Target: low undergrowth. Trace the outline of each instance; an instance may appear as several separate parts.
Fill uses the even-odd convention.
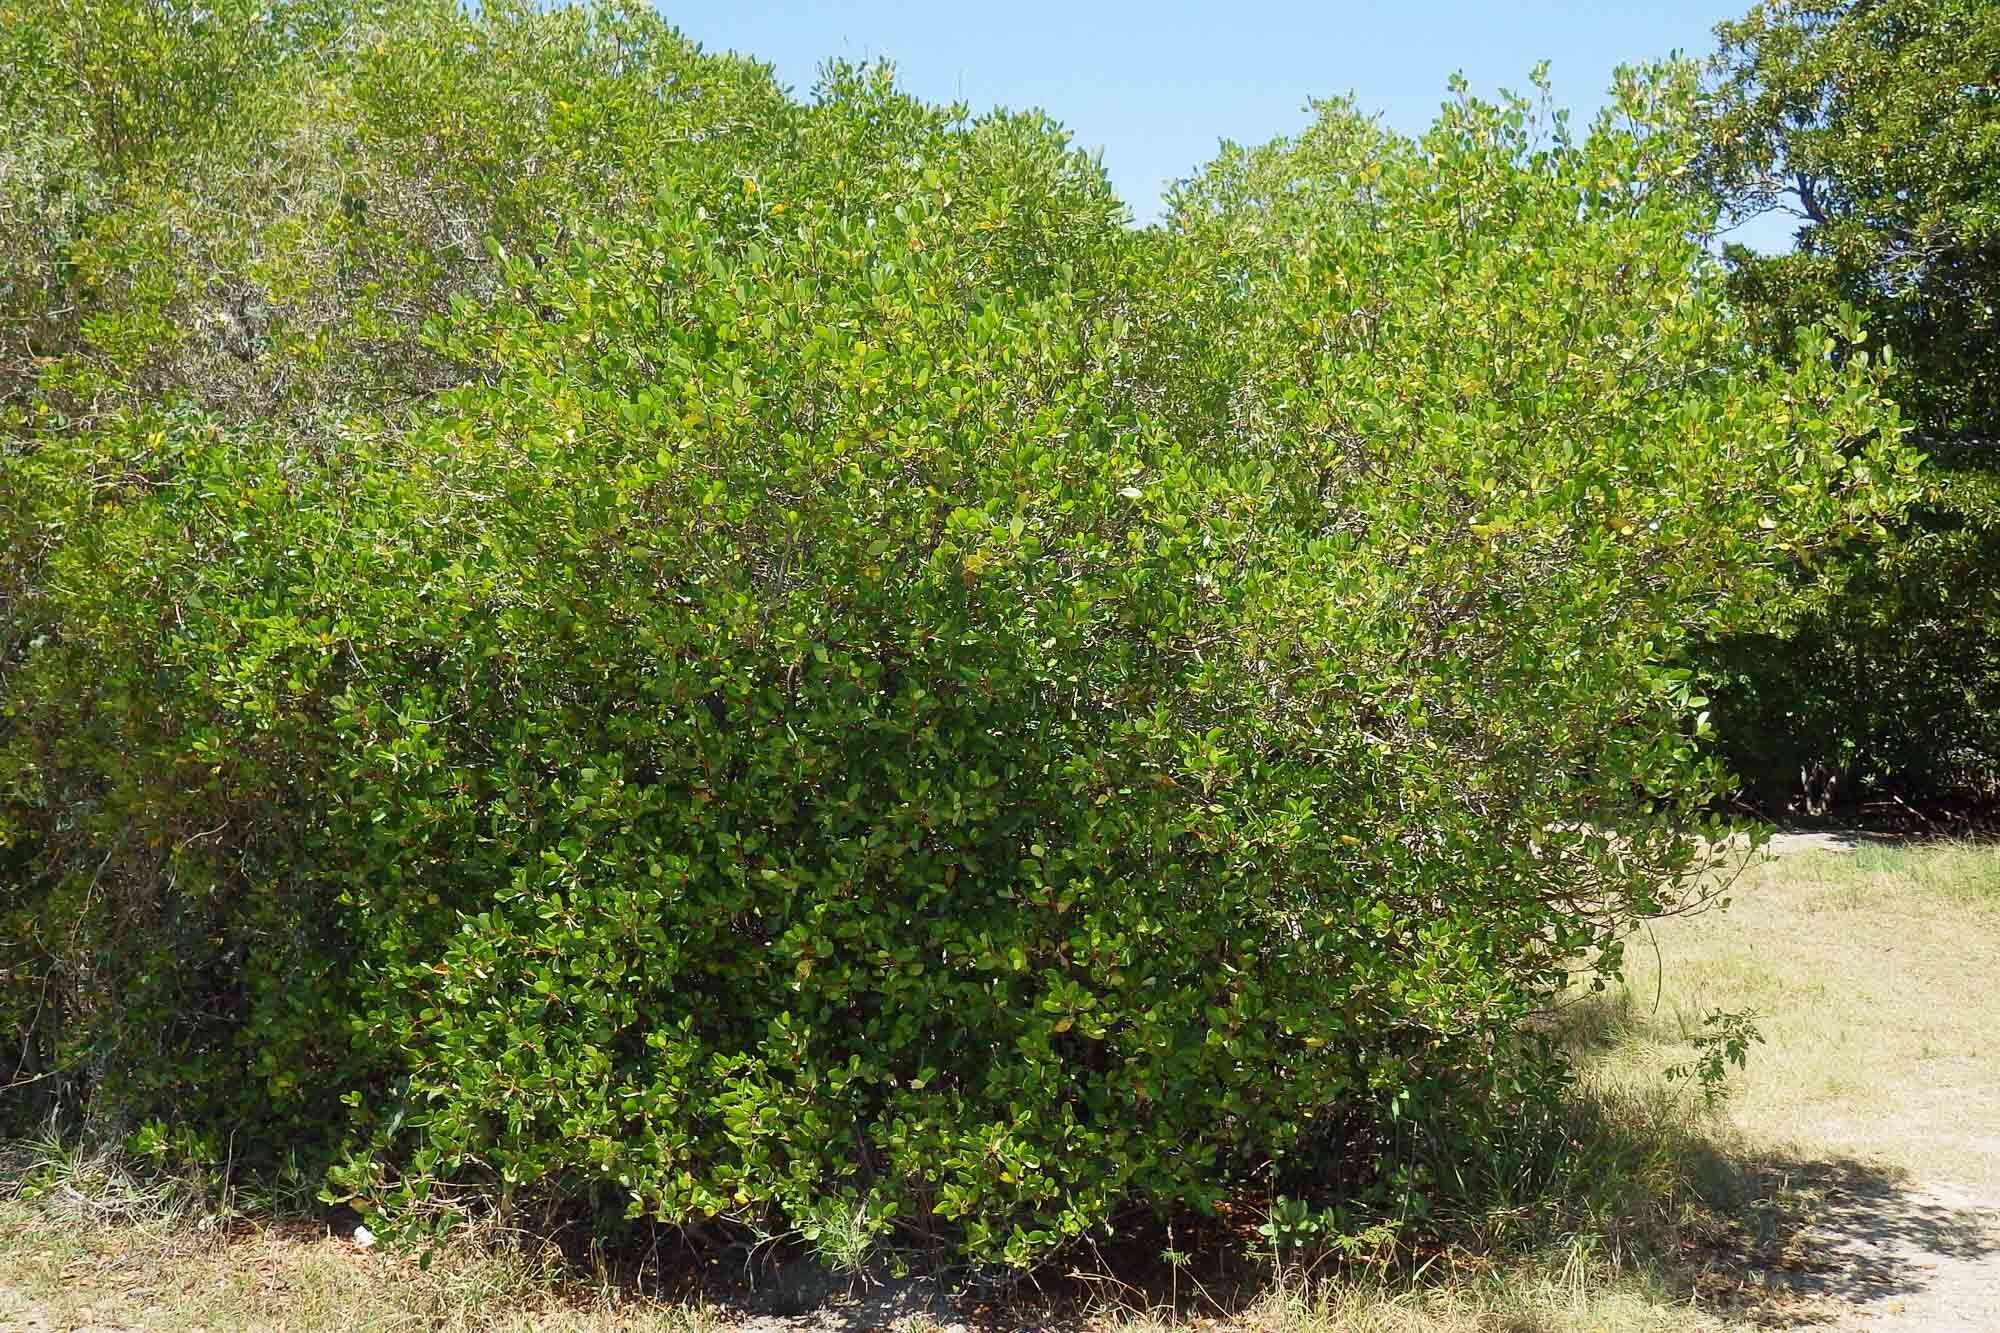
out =
[[[149,1316],[221,1328],[702,1328],[780,1310],[805,1326],[832,1320],[885,1285],[952,1295],[900,1306],[899,1327],[1020,1320],[1135,1332],[1217,1320],[1267,1329],[1483,1330],[1504,1315],[1538,1329],[1711,1328],[1717,1311],[1755,1299],[1717,1275],[1755,1207],[1753,1176],[1716,1143],[1717,1122],[1690,1090],[1662,1085],[1645,1094],[1581,1089],[1564,1099],[1565,1112],[1516,1137],[1508,1170],[1460,1182],[1464,1201],[1414,1227],[1312,1210],[1273,1194],[1227,1200],[1209,1217],[1140,1218],[1062,1263],[1028,1275],[931,1266],[937,1256],[880,1249],[859,1260],[838,1236],[775,1238],[763,1249],[694,1252],[680,1236],[621,1250],[489,1224],[466,1224],[421,1244],[355,1243],[357,1217],[247,1182],[181,1175],[107,1145],[89,1149],[49,1136],[11,1146],[0,1177],[0,1288],[39,1301],[104,1302],[104,1290],[176,1271],[180,1288]],[[803,1303],[773,1305],[773,1289],[798,1288],[797,1264],[814,1267]]]
[[[1624,986],[1577,995],[1554,1028],[1583,1073],[1551,1113],[1495,1140],[1422,1229],[1388,1215],[1329,1222],[1319,1207],[1279,1207],[1279,1186],[1231,1194],[1211,1216],[1128,1217],[1114,1236],[1027,1277],[992,1282],[910,1252],[820,1280],[828,1311],[795,1315],[802,1327],[841,1320],[855,1298],[898,1288],[888,1260],[899,1256],[918,1279],[966,1296],[957,1309],[920,1302],[900,1325],[1009,1320],[1142,1332],[1204,1323],[1277,1329],[1444,1333],[1479,1330],[1718,1330],[1823,1317],[1785,1282],[1818,1262],[1806,1226],[1830,1198],[1892,1197],[1910,1173],[1978,1171],[1975,1137],[2000,1086],[1986,1035],[1997,1021],[1990,993],[1962,977],[1968,919],[1984,931],[2000,866],[1991,846],[1873,844],[1847,855],[1809,853],[1752,865],[1738,878],[1729,912],[1660,924]],[[740,1321],[810,1247],[699,1254],[665,1241],[657,1250],[593,1249],[585,1239],[461,1227],[433,1246],[355,1246],[355,1216],[238,1178],[170,1172],[149,1158],[46,1136],[8,1151],[0,1211],[0,1292],[54,1309],[117,1302],[125,1290],[144,1290],[155,1327],[320,1329],[513,1327],[683,1329]],[[1755,1008],[1768,1038],[1712,1108],[1697,1085],[1664,1077],[1693,1056],[1706,1012]],[[1413,1124],[1395,1152],[1442,1171],[1447,1155]],[[1930,1082],[1961,1111],[1910,1134]],[[1833,996],[1823,984],[1834,973],[1850,979],[1853,996]]]

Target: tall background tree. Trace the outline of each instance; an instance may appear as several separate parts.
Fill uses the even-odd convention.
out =
[[[2000,195],[2000,7],[1989,0],[1770,0],[1717,30],[1721,43],[1708,166],[1730,219],[1784,210],[1800,221],[1793,253],[1763,256],[1739,246],[1729,252],[1739,293],[1761,316],[1770,339],[1788,346],[1796,329],[1844,302],[1865,313],[1874,338],[1893,347],[1902,365],[1892,387],[1907,416],[1933,439],[2000,436]]]
[[[1760,634],[1723,644],[1714,654],[1720,734],[1753,793],[1768,801],[1820,805],[1846,798],[1991,799],[2000,781],[2000,461],[1992,441],[2000,432],[2000,7],[1989,0],[1771,0],[1719,28],[1704,173],[1728,223],[1776,213],[1796,217],[1795,249],[1781,255],[1728,246],[1733,285],[1767,348],[1792,350],[1800,329],[1852,307],[1871,346],[1888,346],[1895,360],[1889,389],[1932,461],[1924,497],[1884,544],[1820,572],[1838,592],[1787,636]]]

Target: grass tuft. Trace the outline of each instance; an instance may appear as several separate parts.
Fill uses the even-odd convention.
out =
[[[209,1211],[200,1191],[188,1181],[139,1170],[117,1148],[67,1140],[53,1129],[0,1150],[0,1199],[33,1204],[42,1221],[55,1226],[175,1226],[204,1219]]]

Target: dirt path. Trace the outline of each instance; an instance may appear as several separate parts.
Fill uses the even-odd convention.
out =
[[[2000,1124],[1991,1115],[2000,1093],[1992,1084],[1991,1066],[1941,1050],[1914,1070],[1849,1100],[1868,1109],[1838,1121],[1830,1136],[1855,1144],[1889,1145],[1924,1140],[1929,1145],[1912,1169],[1842,1161],[1820,1196],[1811,1221],[1792,1247],[1805,1270],[1786,1274],[1785,1283],[1812,1300],[1815,1325],[1853,1333],[1993,1333],[2000,1328]],[[1822,958],[1830,983],[1865,972],[1889,973],[1902,998],[1933,996],[1954,970],[1990,975],[1991,938],[1964,949],[1964,931],[1990,935],[1990,921],[1975,917],[1955,923],[1941,922],[1890,936],[1857,919],[1849,947],[1874,950],[1873,966],[1842,967],[1851,958]],[[1767,851],[1778,859],[1822,852],[1843,857],[1871,845],[1863,835],[1835,832],[1776,834]],[[1940,1008],[1951,1008],[1945,994],[1935,994]]]
[[[1771,856],[1784,856],[1816,851],[1842,854],[1855,852],[1864,843],[1861,835],[1849,832],[1820,830],[1799,832],[1781,832],[1773,834],[1766,849]]]
[[[1793,1279],[1798,1291],[1817,1297],[1836,1319],[1835,1328],[1873,1333],[1990,1333],[2000,1325],[2000,1200],[1963,1188],[1935,1182],[1877,1191],[1843,1191],[1831,1197],[1804,1239],[1820,1270]]]

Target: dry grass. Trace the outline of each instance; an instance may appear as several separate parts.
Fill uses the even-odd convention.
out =
[[[739,1318],[710,1310],[648,1302],[614,1290],[561,1285],[531,1261],[464,1256],[423,1271],[406,1258],[358,1250],[346,1240],[293,1228],[246,1229],[225,1233],[185,1222],[61,1228],[28,1204],[0,1202],[0,1329],[28,1331],[137,1329],[210,1333],[393,1333],[411,1330],[550,1330],[554,1333],[712,1333]],[[1107,1308],[1073,1323],[1097,1333],[1188,1333],[1194,1325],[1317,1333],[1716,1333],[1740,1327],[1639,1274],[1612,1275],[1586,1246],[1501,1269],[1412,1284],[1287,1283],[1228,1319],[1172,1317],[1161,1311]],[[839,1317],[753,1321],[760,1333],[788,1326],[815,1333],[860,1327]],[[936,1333],[937,1324],[921,1318],[903,1323],[904,1333]]]
[[[1865,846],[1851,854],[1810,852],[1748,867],[1726,912],[1661,923],[1632,947],[1629,983],[1582,1006],[1577,1014],[1598,1076],[1617,1086],[1643,1086],[1692,1052],[1686,1039],[1709,1010],[1755,1010],[1767,1042],[1755,1049],[1729,1105],[1730,1120],[1754,1148],[1807,1160],[1850,1159],[1990,1190],[2000,1183],[2000,1013],[2000,848],[1947,844],[1917,847]]]
[[[1906,1174],[2000,1188],[2000,993],[2000,848],[1944,845],[1796,855],[1747,869],[1728,912],[1660,924],[1631,951],[1629,983],[1579,1001],[1566,1016],[1588,1072],[1592,1110],[1571,1175],[1550,1187],[1563,1201],[1496,1212],[1483,1247],[1444,1257],[1413,1281],[1279,1281],[1250,1309],[1192,1323],[1293,1333],[1717,1333],[1810,1316],[1776,1295],[1765,1274],[1794,1264],[1804,1215],[1829,1189]],[[605,1285],[579,1284],[536,1255],[469,1247],[428,1267],[307,1228],[220,1223],[189,1199],[120,1173],[115,1162],[39,1147],[39,1198],[0,1201],[0,1328],[214,1330],[698,1330],[730,1321],[714,1310],[649,1302]],[[1667,1086],[1661,1071],[1688,1059],[1704,1013],[1753,1009],[1766,1036],[1722,1109],[1705,1113],[1690,1086]],[[1191,1327],[1189,1316],[1112,1308],[1082,1322],[1110,1333],[1159,1333]],[[861,1325],[825,1314],[793,1325],[819,1333]]]
[[[703,1309],[650,1303],[611,1289],[560,1281],[552,1266],[531,1256],[468,1252],[444,1257],[423,1270],[411,1258],[358,1249],[351,1241],[301,1227],[227,1227],[182,1216],[167,1220],[91,1225],[65,1224],[32,1203],[0,1202],[0,1330],[137,1329],[232,1333],[269,1330],[290,1333],[396,1333],[408,1330],[550,1330],[554,1333],[696,1333],[715,1323]]]
[[[1716,1333],[1745,1326],[1703,1310],[1657,1286],[1629,1278],[1607,1281],[1588,1260],[1566,1267],[1526,1267],[1485,1278],[1391,1287],[1349,1284],[1319,1284],[1278,1290],[1229,1323],[1238,1328],[1290,1333]],[[1188,1322],[1157,1314],[1113,1314],[1103,1321],[1102,1333],[1191,1333]]]

